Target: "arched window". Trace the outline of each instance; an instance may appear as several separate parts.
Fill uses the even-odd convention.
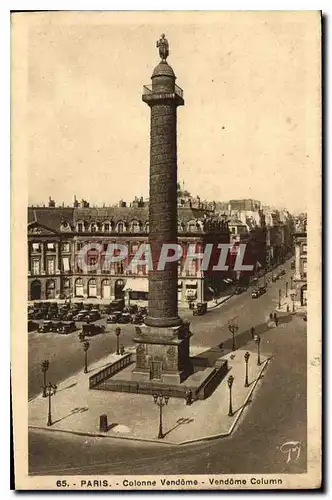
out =
[[[96,223],[94,222],[93,221],[90,225],[90,232],[97,232],[98,228]]]
[[[104,220],[103,226],[103,230],[104,232],[108,232],[111,231],[112,227],[110,221],[106,220],[105,222]]]
[[[137,233],[140,232],[140,224],[137,220],[133,220],[135,221],[132,221],[131,226],[131,230],[133,233]]]
[[[77,232],[84,232],[84,225],[83,221],[78,221],[76,227]]]
[[[119,223],[118,221],[117,228],[117,232],[120,233],[124,232],[125,230],[125,226],[123,222],[121,220]]]

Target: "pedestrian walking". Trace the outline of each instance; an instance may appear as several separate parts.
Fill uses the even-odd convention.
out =
[[[274,317],[275,325],[278,326],[279,319],[278,318],[276,313],[274,313]]]
[[[192,403],[193,396],[192,394],[192,390],[189,388],[185,393],[185,404],[187,405],[191,405]]]
[[[272,320],[273,322],[273,313],[271,312],[269,316],[271,322]]]

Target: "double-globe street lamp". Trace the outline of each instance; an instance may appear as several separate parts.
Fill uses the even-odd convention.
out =
[[[48,415],[47,426],[51,426],[52,425],[51,408],[51,397],[55,395],[56,394],[57,386],[53,384],[51,382],[46,386],[45,393],[47,398],[48,396]]]
[[[121,354],[120,352],[119,337],[121,333],[121,328],[117,327],[115,330],[115,334],[117,339],[117,346],[116,355],[120,355]]]
[[[244,386],[247,387],[249,387],[248,374],[248,362],[250,357],[250,353],[248,352],[247,351],[244,355],[245,363],[245,382]]]
[[[235,333],[238,331],[239,327],[236,321],[232,319],[228,326],[230,333],[232,333],[232,351],[235,351]]]
[[[166,405],[167,405],[169,400],[169,396],[161,393],[157,393],[153,394],[154,403],[159,407],[159,428],[158,439],[160,439],[164,438],[163,429],[162,412],[162,408]]]
[[[233,416],[232,399],[232,386],[234,381],[234,377],[231,375],[230,375],[227,380],[228,385],[229,389],[229,409],[228,416]]]
[[[46,378],[46,374],[49,368],[49,366],[50,364],[48,359],[44,359],[41,364],[41,368],[43,375],[43,387],[42,385],[43,391],[43,397],[46,397],[46,383],[47,385]]]
[[[85,356],[85,360],[84,371],[85,374],[88,373],[88,361],[87,356],[90,345],[90,342],[86,340],[86,341],[83,342],[83,348]]]

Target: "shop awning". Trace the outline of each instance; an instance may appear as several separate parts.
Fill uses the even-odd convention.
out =
[[[128,278],[125,285],[123,289],[123,291],[131,291],[144,292],[148,292],[148,279],[146,278],[135,278],[137,279],[132,278]]]

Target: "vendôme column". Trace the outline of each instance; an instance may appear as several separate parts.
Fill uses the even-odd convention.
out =
[[[164,270],[156,270],[163,243],[177,243],[177,107],[184,104],[182,91],[175,83],[176,78],[173,70],[170,65],[166,62],[169,52],[168,42],[163,34],[157,43],[161,60],[152,73],[152,86],[145,86],[142,98],[151,108],[150,153],[150,183],[149,206],[149,242],[151,250],[153,265],[153,270],[149,270],[149,313],[145,322],[148,327],[172,327],[179,326],[182,322],[178,315],[177,297],[178,273],[178,265],[177,261],[166,263]]]

